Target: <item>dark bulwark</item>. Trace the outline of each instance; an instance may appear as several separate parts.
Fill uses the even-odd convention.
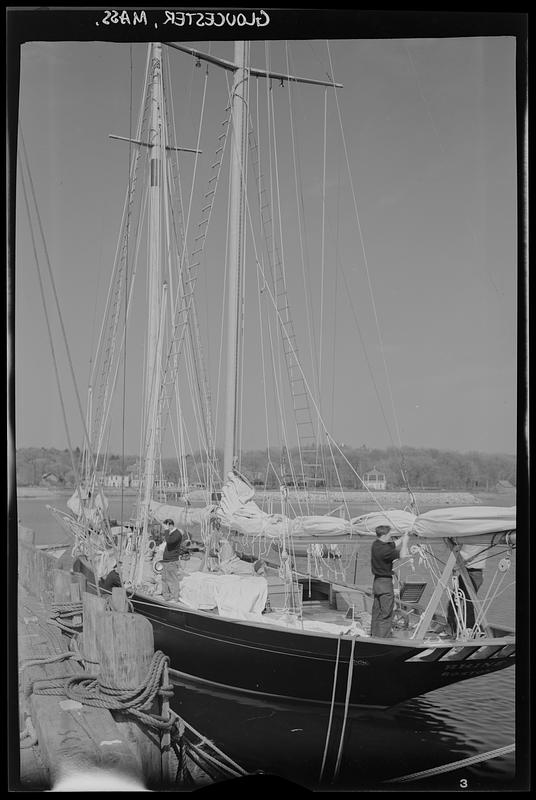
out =
[[[386,708],[452,683],[497,671],[515,663],[515,645],[512,630],[494,629],[494,638],[482,638],[454,646],[452,642],[363,638],[292,630],[267,624],[227,619],[212,613],[170,606],[136,591],[130,597],[135,612],[147,617],[153,625],[155,646],[169,656],[172,671],[221,687],[271,698],[314,703],[331,703],[335,684],[335,704],[345,704],[349,686],[349,706]],[[93,576],[85,563],[78,561],[74,568],[87,575],[89,592],[95,590]]]

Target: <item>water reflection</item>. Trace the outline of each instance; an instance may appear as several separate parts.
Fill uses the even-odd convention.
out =
[[[206,684],[175,677],[174,709],[248,771],[262,770],[311,789],[333,788],[347,790],[388,787],[386,781],[437,767],[510,744],[514,741],[513,702],[514,677],[512,668],[502,673],[450,687],[410,701],[390,710],[351,710],[346,718],[343,752],[339,762],[339,751],[344,722],[344,709],[336,709],[332,717],[329,741],[327,736],[330,719],[330,708],[287,702],[274,702],[245,697],[237,692],[208,688]],[[506,757],[464,769],[485,788],[513,780],[513,759]],[[459,789],[456,772],[432,780]],[[491,695],[499,701],[488,702]],[[418,781],[418,788],[422,789],[423,781]]]

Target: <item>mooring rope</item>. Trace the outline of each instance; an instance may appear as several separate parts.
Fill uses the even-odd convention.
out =
[[[221,764],[222,768],[228,769],[241,775],[247,775],[246,771],[241,767],[222,751],[212,742],[205,737],[183,719],[178,716],[172,709],[170,712],[176,723],[180,736],[184,735],[185,729],[188,729],[197,736],[200,741],[200,744],[206,744],[212,748],[227,764]]]
[[[329,720],[323,757],[319,778],[320,783],[322,781],[327,755],[329,744],[333,714],[335,703],[335,696],[340,654],[341,637],[338,638],[333,685],[331,703]]]
[[[28,749],[35,746],[38,741],[36,733],[30,716],[27,716],[25,722],[25,726],[24,730],[20,732],[20,749]]]
[[[35,694],[65,695],[71,699],[93,707],[107,708],[111,711],[120,711],[133,715],[149,726],[168,731],[176,723],[171,715],[165,720],[161,715],[152,713],[147,710],[159,694],[164,698],[173,695],[173,688],[168,682],[165,686],[162,677],[169,660],[161,651],[155,651],[146,679],[134,689],[119,689],[105,685],[98,676],[85,673],[54,679],[36,680],[31,687]]]
[[[480,754],[437,767],[400,777],[387,780],[385,783],[392,783],[412,781],[455,770],[490,759],[502,756],[515,751],[515,744],[511,744],[488,752],[483,754]]]
[[[352,638],[348,672],[347,681],[347,686],[345,702],[343,722],[340,737],[339,747],[336,764],[332,781],[335,781],[339,772],[342,759],[345,732],[346,728],[350,697],[353,679],[354,654],[356,639]]]
[[[55,625],[64,631],[73,634],[74,629],[82,627],[82,622],[83,606],[82,602],[71,602],[69,603],[52,603],[52,615],[47,619],[47,623]],[[80,622],[70,621],[66,618],[76,616],[80,616]]]
[[[31,659],[23,661],[19,668],[19,672],[22,672],[26,667],[49,664],[71,658],[80,661],[86,660],[78,653],[72,651],[68,651],[54,656]]]

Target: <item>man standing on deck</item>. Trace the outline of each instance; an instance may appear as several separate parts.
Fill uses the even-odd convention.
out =
[[[179,589],[180,572],[179,561],[181,553],[181,547],[183,536],[182,531],[178,529],[172,519],[166,519],[163,523],[164,530],[163,539],[166,543],[162,558],[162,595],[164,599],[178,599]]]
[[[394,609],[393,572],[392,563],[401,556],[405,557],[408,553],[407,543],[408,539],[407,533],[395,542],[392,541],[391,528],[387,525],[379,525],[375,530],[377,539],[372,543],[371,554],[371,569],[374,576],[373,587],[373,605],[371,619],[371,636],[385,638],[389,638],[391,634],[391,628]]]

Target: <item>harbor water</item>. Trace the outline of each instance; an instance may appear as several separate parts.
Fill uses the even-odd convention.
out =
[[[516,667],[452,685],[413,699],[388,710],[351,710],[345,720],[343,709],[337,709],[331,717],[329,707],[263,701],[189,680],[176,681],[172,704],[176,712],[246,770],[273,775],[304,788],[316,791],[398,790],[481,791],[506,791],[518,788],[519,775],[527,768],[519,761],[516,769],[516,753],[508,748],[516,742]],[[47,497],[18,497],[17,518],[20,524],[35,531],[37,545],[70,541],[46,506],[51,505],[65,510],[66,495],[58,493]],[[511,568],[489,616],[493,622],[513,626],[515,619],[515,551]],[[368,546],[359,547],[358,582],[370,582]],[[457,770],[442,772],[440,767],[470,757],[474,762]],[[110,515],[120,516],[121,498],[111,498]],[[484,754],[504,749],[504,753],[491,759],[477,760]],[[427,771],[429,775],[402,782],[395,780]],[[418,564],[412,574],[417,579],[420,574]],[[509,505],[499,498],[495,505]],[[480,592],[485,595],[485,583]]]

